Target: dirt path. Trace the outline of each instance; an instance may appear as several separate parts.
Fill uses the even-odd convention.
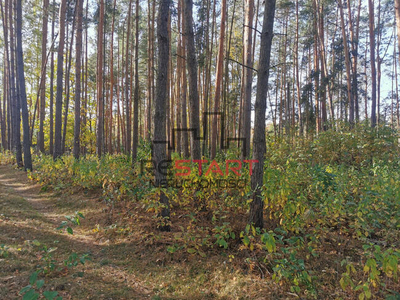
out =
[[[219,251],[205,258],[190,254],[185,251],[172,254],[165,249],[173,242],[173,234],[163,235],[151,226],[151,216],[144,219],[141,212],[131,211],[125,207],[129,202],[120,203],[121,207],[116,212],[111,225],[108,221],[105,204],[100,199],[99,194],[65,188],[53,187],[55,192],[43,192],[41,187],[27,178],[27,174],[10,166],[0,166],[0,299],[21,299],[20,290],[28,285],[30,275],[39,269],[46,270],[47,274],[41,274],[40,279],[45,279],[45,284],[39,292],[48,291],[56,291],[65,299],[254,299],[288,299],[279,297],[280,293],[269,281],[260,280],[259,276],[252,274],[244,274],[241,270],[228,264],[226,255],[222,257]],[[79,210],[85,217],[78,226],[73,226],[73,235],[68,234],[65,230],[56,230],[62,221],[66,221],[66,216],[74,215]],[[91,260],[68,269],[64,263],[74,253],[78,254],[78,259],[85,254],[90,254]]]
[[[82,220],[82,226],[74,228],[74,234],[70,235],[64,231],[56,230],[66,215],[74,214],[74,203],[78,202],[80,207],[84,207],[83,215],[90,215],[92,210],[97,206],[91,198],[81,200],[82,195],[66,195],[61,192],[59,196],[49,193],[43,193],[40,186],[34,184],[28,179],[25,173],[8,166],[0,166],[0,246],[3,245],[0,254],[0,299],[20,299],[18,292],[28,284],[30,274],[41,267],[48,265],[44,258],[53,263],[56,267],[43,277],[46,283],[42,290],[55,290],[66,299],[150,299],[151,295],[149,288],[135,276],[126,261],[129,257],[126,252],[132,245],[121,245],[117,248],[110,246],[108,241],[98,240],[92,230],[93,226],[89,221]],[[77,253],[79,257],[84,253],[90,253],[92,260],[76,267],[69,269],[64,266],[64,262],[72,253]],[[52,252],[44,251],[45,247],[57,249]],[[85,272],[83,277],[76,276],[81,272]]]

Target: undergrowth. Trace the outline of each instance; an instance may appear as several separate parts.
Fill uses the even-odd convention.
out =
[[[225,185],[221,186],[213,185],[199,189],[195,183],[205,179],[212,183],[219,179],[237,179],[237,175],[232,172],[225,177],[213,172],[199,176],[198,166],[190,165],[191,174],[185,178],[192,183],[181,187],[165,187],[161,190],[170,198],[172,231],[166,250],[172,255],[183,252],[204,257],[209,253],[222,253],[232,260],[237,260],[242,267],[286,286],[290,292],[300,296],[317,299],[329,294],[339,299],[351,298],[368,299],[372,297],[385,299],[398,299],[400,287],[398,277],[400,250],[400,161],[399,136],[390,128],[371,129],[361,125],[350,131],[329,131],[322,133],[315,139],[302,138],[274,140],[271,136],[267,142],[267,153],[264,168],[263,194],[265,205],[266,229],[261,230],[246,224],[245,216],[248,211],[251,192],[248,167],[244,166],[239,177],[245,183],[243,187]],[[160,189],[152,186],[153,174],[143,170],[143,161],[150,160],[150,146],[142,142],[137,163],[132,167],[132,161],[124,155],[105,155],[100,159],[90,154],[76,161],[72,156],[65,156],[56,161],[45,155],[35,157],[35,171],[30,174],[30,178],[41,183],[44,189],[66,190],[71,188],[81,190],[101,190],[103,199],[109,207],[108,214],[111,223],[115,223],[115,204],[134,203],[133,210],[157,224],[160,206],[157,200]],[[217,161],[222,171],[225,167],[224,162],[238,159],[238,149],[233,149],[219,154]],[[182,157],[172,154],[172,167]],[[0,161],[7,160],[9,156],[2,154]],[[206,171],[211,162],[202,166]]]

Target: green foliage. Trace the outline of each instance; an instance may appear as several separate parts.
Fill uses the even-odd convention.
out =
[[[199,227],[195,228],[190,226],[188,226],[186,231],[183,227],[180,227],[180,232],[174,234],[174,238],[175,242],[174,245],[167,247],[167,251],[172,254],[173,254],[179,251],[185,251],[190,254],[196,254],[202,257],[206,257],[204,250],[204,248],[212,247],[211,238],[210,234],[205,234],[210,228],[205,228]]]
[[[292,144],[281,140],[279,144],[269,141],[265,166],[263,192],[269,216],[287,230],[298,232],[311,224],[317,223],[324,227],[338,226],[350,223],[350,227],[358,237],[362,237],[382,228],[393,229],[399,228],[400,185],[399,181],[400,155],[397,135],[389,129],[384,128],[378,131],[363,127],[358,127],[352,132],[341,132],[329,131],[322,133],[315,141],[297,140]]]
[[[226,249],[228,248],[228,242],[229,238],[234,240],[236,238],[235,234],[230,227],[228,222],[224,222],[222,226],[216,226],[213,230],[216,240],[215,244]]]
[[[9,254],[10,254],[8,250],[10,248],[8,247],[3,244],[1,244],[0,247],[0,257],[4,258],[8,258]]]
[[[339,283],[344,291],[349,288],[358,293],[360,299],[371,299],[373,293],[380,287],[388,293],[388,296],[395,296],[392,292],[386,288],[389,284],[390,281],[398,281],[398,273],[400,254],[400,250],[391,248],[389,248],[383,251],[380,246],[371,244],[363,246],[364,253],[363,258],[363,264],[356,266],[352,263],[347,262],[345,259],[341,264],[346,266],[346,272],[343,273]],[[356,285],[353,279],[359,273],[363,273],[363,280]]]
[[[39,279],[39,274],[47,275],[58,267],[59,272],[63,269],[57,260],[53,258],[53,254],[57,249],[46,245],[42,245],[39,241],[35,240],[32,242],[35,247],[41,248],[41,256],[40,260],[43,264],[38,265],[35,271],[30,275],[29,284],[20,290],[19,294],[23,296],[22,299],[31,300],[39,299],[41,295],[46,299],[51,300],[62,300],[62,297],[58,295],[57,291],[44,290],[45,281],[43,279]],[[84,265],[86,261],[91,260],[90,254],[86,253],[80,256],[76,253],[71,253],[68,258],[64,260],[63,265],[68,269],[72,269],[76,267],[80,264]],[[77,212],[74,216],[66,216],[67,221],[75,225],[80,225],[80,218],[84,218],[81,213]],[[73,234],[71,227],[67,227],[67,230],[69,234]],[[68,225],[63,223],[56,231],[67,226]],[[83,272],[78,272],[77,275],[82,278]],[[71,232],[68,230],[71,229]]]
[[[317,295],[317,291],[314,284],[314,278],[310,275],[313,272],[308,270],[304,259],[300,256],[299,252],[303,251],[306,249],[314,256],[316,256],[312,246],[315,241],[312,237],[306,245],[304,238],[300,236],[285,237],[286,232],[282,232],[282,235],[277,234],[278,241],[281,247],[279,252],[274,253],[274,255],[269,258],[273,265],[273,269],[274,273],[272,277],[274,280],[278,282],[282,280],[289,282],[291,291],[295,293],[300,293],[303,288],[308,291],[314,299]]]
[[[57,297],[59,292],[55,291],[51,291],[43,290],[44,284],[45,286],[45,281],[43,280],[38,280],[38,277],[40,273],[40,271],[34,271],[30,276],[29,281],[29,285],[26,286],[20,290],[19,294],[24,296],[21,298],[24,300],[34,300],[39,299],[40,295],[41,295],[45,298],[43,299],[54,300],[52,299],[58,300],[62,300],[62,297]]]
[[[76,253],[71,253],[69,257],[64,261],[64,263],[66,267],[70,268],[78,266],[78,264],[80,264],[84,265],[87,260],[91,260],[90,255],[91,254],[86,253],[80,256]],[[80,272],[79,274],[81,274]]]
[[[16,161],[14,156],[12,152],[8,151],[0,151],[0,165],[10,164],[14,164]]]
[[[349,257],[342,269],[342,279],[335,284],[367,298],[378,290],[384,295],[396,295],[383,285],[383,277],[398,283],[398,258],[400,218],[400,154],[398,134],[388,128],[371,129],[364,126],[356,126],[352,131],[324,131],[315,139],[298,138],[291,140],[268,140],[264,169],[264,182],[262,193],[264,200],[267,224],[272,225],[265,230],[242,224],[238,229],[236,219],[248,213],[251,196],[249,167],[244,164],[239,177],[232,172],[223,176],[213,173],[205,174],[211,162],[203,164],[203,175],[199,175],[198,164],[189,163],[185,164],[190,170],[190,175],[183,178],[189,183],[176,187],[177,176],[173,176],[175,163],[183,158],[173,152],[168,187],[153,187],[154,175],[152,171],[142,172],[140,162],[150,159],[150,145],[142,141],[139,150],[137,163],[132,167],[131,159],[123,155],[105,155],[100,159],[94,156],[86,156],[77,161],[68,155],[54,162],[52,158],[44,156],[36,158],[36,171],[30,174],[31,178],[42,183],[44,189],[50,187],[56,190],[71,188],[90,190],[102,189],[102,199],[109,205],[111,217],[116,202],[129,201],[135,203],[136,215],[149,214],[157,226],[180,224],[177,231],[172,232],[166,250],[172,257],[180,254],[205,256],[211,248],[226,254],[238,247],[252,270],[267,268],[275,281],[289,286],[292,293],[309,295],[318,299],[318,270],[312,263],[320,258],[321,238],[332,232],[364,245],[376,240],[385,245],[379,252],[375,247],[364,253],[362,266]],[[216,160],[224,174],[226,160],[240,158],[238,149],[232,149],[225,152],[219,152]],[[171,219],[160,218],[160,213],[164,207],[158,200],[161,192],[169,197],[171,209]],[[230,180],[238,177],[246,183],[243,187],[214,184],[220,179]],[[62,227],[73,234],[72,225],[79,225],[81,216],[75,215],[63,222]],[[143,241],[151,246],[163,237],[153,233],[143,235]],[[211,182],[207,187],[198,188],[201,181]],[[69,264],[76,264],[79,257],[72,257]],[[362,251],[354,246],[354,255]]]
[[[70,225],[74,225],[78,226],[80,225],[80,221],[81,217],[83,220],[84,218],[83,214],[79,212],[75,212],[75,215],[70,216],[66,216],[67,221],[62,221],[59,227],[57,227],[57,230],[62,230],[60,229],[66,228],[67,233],[73,235],[73,230],[70,226]]]

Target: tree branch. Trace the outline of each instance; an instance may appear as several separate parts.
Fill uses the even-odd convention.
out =
[[[252,67],[248,66],[245,65],[235,60],[230,58],[225,58],[240,65],[243,67],[248,68],[256,72],[258,72],[258,70]]]

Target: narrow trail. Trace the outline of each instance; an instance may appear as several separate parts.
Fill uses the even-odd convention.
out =
[[[74,234],[70,235],[65,231],[55,230],[67,216],[74,213],[74,201],[84,208],[84,214],[90,215],[95,213],[96,203],[90,198],[82,200],[82,195],[68,195],[62,192],[58,194],[41,191],[41,187],[28,179],[26,173],[9,166],[0,166],[0,247],[0,279],[0,299],[22,299],[17,293],[28,284],[30,274],[40,266],[46,265],[45,257],[55,262],[56,268],[43,277],[46,283],[43,290],[56,290],[65,299],[147,299],[151,296],[149,288],[135,276],[135,271],[129,263],[134,263],[136,258],[129,255],[133,245],[125,244],[117,245],[109,245],[108,241],[98,240],[93,232],[93,224],[90,224],[90,218],[82,220],[81,226],[74,228]],[[90,252],[91,260],[82,265],[69,269],[63,266],[65,261],[72,253],[82,254]],[[57,249],[46,254],[45,247]],[[80,272],[84,272],[83,278],[75,275]]]
[[[63,299],[186,299],[194,300],[213,299],[292,299],[293,297],[276,297],[281,293],[268,281],[260,280],[257,274],[244,274],[240,269],[234,270],[226,261],[226,257],[217,254],[204,258],[184,252],[172,254],[166,251],[166,245],[170,245],[173,240],[173,232],[167,239],[152,228],[149,221],[145,222],[139,212],[126,213],[128,202],[122,203],[110,226],[106,203],[100,200],[99,191],[81,191],[68,187],[54,187],[52,192],[44,192],[42,187],[28,179],[26,173],[9,165],[0,165],[0,300],[22,299],[18,292],[29,283],[30,275],[36,270],[47,269],[47,273],[38,276],[46,282],[39,292],[56,290]],[[56,229],[67,216],[74,215],[77,211],[82,213],[84,217],[78,226],[73,225],[73,235],[68,234],[65,229],[61,230]],[[65,263],[75,252],[78,256],[78,266],[67,268]],[[90,254],[91,259],[83,265],[79,263],[79,258],[84,254]],[[54,269],[49,268],[54,263]]]
[[[53,214],[55,207],[54,201],[50,198],[52,195],[48,193],[41,193],[39,184],[34,184],[27,178],[26,173],[16,170],[9,166],[0,166],[0,195],[4,197],[15,198],[15,197],[24,199],[30,204],[32,208],[45,217],[46,221],[54,225],[61,220]]]

